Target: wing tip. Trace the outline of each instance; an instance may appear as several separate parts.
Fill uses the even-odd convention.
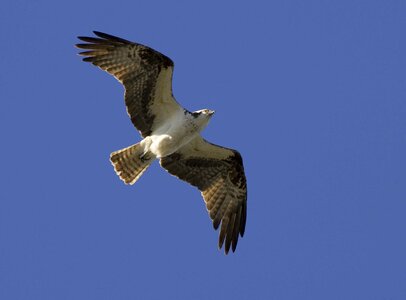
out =
[[[221,220],[222,219],[218,220],[215,219],[215,221],[214,219],[212,223],[214,230],[218,230]]]
[[[82,61],[87,62],[93,62],[94,61],[94,57],[92,56],[89,56],[82,58]]]
[[[99,31],[93,31],[94,34],[100,38],[110,41],[115,42],[126,44],[132,44],[132,42],[116,36],[112,35]]]
[[[231,239],[229,243],[227,243],[227,239],[224,247],[224,254],[227,255],[229,254],[230,250],[230,248],[232,252],[235,253],[237,244],[237,242],[233,242],[236,240],[232,239]],[[224,240],[221,241],[219,238],[218,248],[221,252],[224,242]]]
[[[103,42],[103,40],[98,38],[85,36],[77,36],[78,39],[84,42],[95,44],[97,44]]]
[[[241,237],[243,237],[245,233],[246,222],[247,216],[247,205],[246,200],[243,204],[241,216],[239,232]]]
[[[78,39],[85,42],[89,43],[93,45],[97,44],[100,45],[107,45],[128,44],[133,44],[132,42],[119,37],[98,31],[93,31],[93,32],[96,37],[81,36],[77,36]],[[84,47],[86,47],[87,44],[86,43]]]
[[[77,39],[82,40],[82,41],[88,37],[82,36],[77,36]]]
[[[244,236],[246,220],[246,204],[239,208],[239,211],[232,215],[231,219],[221,219],[221,228],[219,236],[218,245],[219,250],[221,250],[224,244],[224,251],[226,255],[229,253],[230,247],[233,253],[235,252],[238,244],[239,236],[243,237]],[[213,219],[213,226],[216,231],[220,224]]]

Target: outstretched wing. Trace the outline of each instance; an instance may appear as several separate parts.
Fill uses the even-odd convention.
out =
[[[77,37],[81,40],[88,43],[82,44],[76,44],[78,48],[88,50],[78,54],[86,56],[83,61],[90,62],[111,74],[125,86],[125,102],[127,110],[133,124],[140,132],[143,137],[149,136],[159,125],[163,123],[174,113],[182,109],[173,97],[172,92],[172,77],[174,65],[171,59],[160,53],[146,46],[103,33],[95,31],[94,32],[97,37]]]
[[[247,192],[246,181],[243,164],[241,156],[237,151],[212,144],[198,136],[188,144],[169,156],[161,158],[160,165],[173,175],[197,187],[201,192],[214,227],[217,230],[221,222],[221,228],[219,238],[219,248],[221,248],[225,240],[225,253],[227,254],[232,244],[233,253],[236,248],[239,236],[243,237],[246,223],[247,205]]]

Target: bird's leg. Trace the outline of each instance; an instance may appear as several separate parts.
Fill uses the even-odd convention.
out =
[[[151,153],[149,150],[152,143],[152,141],[150,137],[148,137],[141,141],[141,144],[143,148],[143,152],[139,157],[143,163],[144,162],[147,161],[151,159]]]
[[[151,156],[149,154],[151,153],[147,150],[145,150],[139,157],[143,163],[144,162],[147,161],[151,159]]]

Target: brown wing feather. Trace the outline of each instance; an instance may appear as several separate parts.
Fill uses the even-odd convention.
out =
[[[221,225],[219,237],[219,248],[221,248],[225,240],[225,253],[228,254],[231,245],[233,253],[235,251],[238,241],[239,235],[243,236],[245,231],[247,207],[247,190],[246,181],[243,164],[241,156],[237,151],[212,144],[204,140],[199,136],[187,145],[183,147],[173,154],[160,159],[161,166],[173,175],[197,187],[201,192],[214,227],[216,230]]]
[[[160,122],[166,119],[173,113],[181,108],[174,99],[172,93],[172,76],[174,64],[170,58],[146,46],[117,37],[100,32],[94,31],[96,37],[77,37],[81,40],[88,43],[75,45],[81,49],[88,50],[78,54],[85,56],[83,60],[91,63],[106,71],[112,75],[124,85],[125,89],[125,102],[127,110],[133,124],[140,132],[143,137],[148,136]]]

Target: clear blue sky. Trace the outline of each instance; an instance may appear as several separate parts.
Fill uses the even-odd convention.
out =
[[[0,14],[1,51],[0,60],[0,122],[2,167],[0,173],[0,299],[278,299],[406,299],[406,1],[207,1],[198,3],[190,1],[122,1],[36,1],[20,0],[3,2]],[[125,186],[116,176],[108,159],[110,153],[141,140],[125,113],[122,87],[111,76],[81,61],[74,46],[77,35],[89,35],[94,29],[146,44],[175,60],[174,93],[179,102],[190,110],[210,108],[217,112],[203,135],[210,141],[239,150],[243,156],[248,180],[248,216],[246,234],[240,241],[236,253],[226,256],[216,248],[218,233],[213,230],[199,192],[192,187],[170,176],[155,163],[133,187]]]

